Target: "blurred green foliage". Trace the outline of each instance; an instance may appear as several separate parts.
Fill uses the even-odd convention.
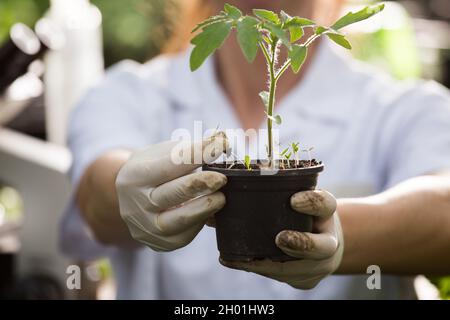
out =
[[[422,73],[422,65],[419,56],[418,48],[415,43],[414,31],[408,30],[407,25],[394,30],[381,29],[371,34],[365,34],[359,37],[357,35],[350,38],[354,47],[353,54],[355,58],[365,61],[382,69],[388,72],[396,78],[401,80],[410,79],[417,79],[421,77]]]
[[[10,187],[0,186],[0,224],[3,222],[18,222],[22,218],[23,208],[23,202],[21,197],[18,191]]]
[[[175,7],[175,2],[172,0],[122,0],[118,1],[104,0],[94,0],[91,2],[99,7],[103,14],[103,27],[106,65],[128,58],[143,62],[159,53],[162,46],[170,35],[171,23],[171,13]]]
[[[49,0],[0,0],[0,43],[2,43],[6,40],[10,28],[13,24],[18,22],[22,22],[32,27],[36,21],[44,14],[47,9],[49,5]]]
[[[439,289],[441,299],[448,300],[450,300],[450,277],[444,277],[440,278],[431,278],[431,282]]]
[[[351,34],[349,37],[352,43],[353,47],[352,53],[357,59],[365,61],[386,71],[398,79],[416,79],[421,77],[422,73],[422,62],[420,58],[419,49],[416,40],[416,36],[411,15],[400,5],[391,3],[386,6],[386,10],[376,18],[378,18],[371,27],[359,33]],[[393,16],[396,23],[392,23]]]
[[[143,62],[159,53],[162,46],[170,34],[172,13],[176,9],[175,0],[91,0],[103,13],[103,30],[105,54],[105,61],[107,66],[123,59],[132,59]],[[35,23],[45,12],[49,6],[49,0],[0,0],[0,44],[6,40],[10,27],[17,22],[22,22],[32,27]]]

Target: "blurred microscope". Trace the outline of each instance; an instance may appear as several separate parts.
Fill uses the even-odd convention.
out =
[[[19,22],[10,29],[8,41],[0,45],[0,198],[3,186],[12,187],[20,193],[23,208],[21,218],[8,219],[7,208],[0,203],[0,298],[28,298],[32,299],[63,298],[68,296],[66,288],[66,267],[71,263],[58,252],[58,222],[69,200],[71,189],[66,177],[71,163],[71,155],[65,146],[68,119],[75,102],[104,74],[101,27],[102,19],[100,11],[87,0],[51,0],[48,12],[31,28]]]
[[[10,39],[0,49],[0,124],[32,135],[50,142],[65,145],[67,121],[68,115],[76,101],[85,90],[103,74],[103,64],[101,30],[101,14],[99,10],[90,4],[88,0],[52,0],[50,9],[45,16],[36,23],[34,30],[21,23],[15,24],[10,31]],[[27,114],[23,117],[15,118],[23,112]],[[35,106],[40,110],[33,110]]]
[[[9,41],[0,48],[0,68],[2,71],[0,74],[0,125],[10,124],[13,127],[18,125],[13,122],[17,121],[16,116],[21,114],[25,109],[35,111],[35,105],[39,102],[39,98],[43,95],[44,89],[42,79],[44,66],[41,60],[51,44],[48,38],[43,38],[42,42],[34,32],[24,24],[18,23],[11,28]],[[24,131],[38,137],[45,139],[45,131],[40,128],[34,129],[33,126],[23,126]],[[33,106],[33,108],[28,109],[29,106]]]

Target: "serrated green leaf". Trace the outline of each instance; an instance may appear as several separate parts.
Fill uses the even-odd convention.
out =
[[[238,21],[237,28],[237,35],[238,41],[246,59],[251,63],[256,57],[258,50],[259,46],[258,44],[261,39],[261,35],[257,27],[259,23],[258,19],[251,17],[247,16],[242,19]]]
[[[350,42],[346,39],[344,35],[336,33],[327,33],[326,35],[333,41],[339,45],[347,49],[351,50],[352,48],[352,46]]]
[[[225,4],[224,7],[224,11],[231,17],[236,20],[238,20],[241,16],[242,18],[242,11],[236,7],[229,4]]]
[[[305,18],[296,17],[292,17],[292,18],[286,21],[284,25],[285,28],[296,27],[305,27],[314,26],[317,24],[313,21]]]
[[[269,105],[270,93],[266,91],[262,91],[264,92],[260,92],[260,94],[259,94],[262,100],[265,107],[266,107],[266,112],[268,109]]]
[[[254,9],[253,11],[254,15],[263,20],[271,22],[277,25],[280,24],[280,19],[278,15],[272,11],[267,10],[263,9]]]
[[[300,70],[306,59],[307,55],[307,49],[305,46],[301,45],[293,45],[290,51],[289,52],[289,57],[291,60],[291,67],[294,73],[298,73]]]
[[[232,27],[232,23],[228,21],[226,22],[215,23],[204,28],[202,32],[192,39],[191,43],[195,46],[191,53],[190,62],[190,67],[193,72],[198,69],[210,55],[214,53],[224,42],[229,35],[231,31]]]
[[[192,33],[193,33],[209,25],[219,22],[223,22],[227,20],[228,19],[226,16],[222,15],[216,15],[218,16],[213,16],[207,19],[196,26],[192,31]]]
[[[384,4],[380,4],[378,5],[366,7],[359,11],[355,12],[350,12],[338,20],[331,28],[337,30],[341,29],[351,24],[361,21],[365,20],[380,12],[384,9],[385,5]]]
[[[333,41],[339,45],[347,49],[351,49],[352,47],[350,43],[346,38],[345,35],[331,28],[321,26],[316,29],[316,34],[319,35],[326,35]]]
[[[291,44],[288,36],[285,30],[284,30],[278,25],[274,24],[270,22],[266,22],[263,27],[267,30],[274,36],[280,40],[286,47],[290,48],[291,46]]]
[[[299,40],[303,37],[304,33],[303,28],[301,27],[291,27],[289,28],[290,34],[290,39],[291,43],[297,42]]]

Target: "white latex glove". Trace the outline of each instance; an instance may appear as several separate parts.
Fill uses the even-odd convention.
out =
[[[228,149],[228,144],[225,134],[218,133],[212,137],[206,140],[192,144],[186,143],[181,146],[179,142],[166,142],[150,147],[144,151],[136,152],[120,170],[116,180],[116,187],[118,195],[121,215],[128,227],[133,238],[138,241],[157,251],[172,251],[185,246],[191,242],[204,226],[206,221],[225,205],[225,198],[223,194],[217,191],[226,184],[227,180],[226,176],[213,172],[192,172],[203,164],[193,164],[193,156],[196,149],[202,157],[199,162],[208,158],[207,162],[212,162]],[[188,164],[176,164],[173,160],[173,154],[188,155]]]
[[[324,278],[334,272],[340,265],[343,253],[343,234],[336,208],[336,200],[329,192],[317,190],[297,193],[291,199],[291,205],[294,210],[314,216],[314,233],[304,233],[286,230],[279,233],[275,240],[278,247],[288,255],[302,260],[283,262],[275,262],[268,260],[264,260],[248,262],[231,262],[220,260],[223,265],[231,268],[255,273],[290,285],[295,288],[302,289],[312,289]]]

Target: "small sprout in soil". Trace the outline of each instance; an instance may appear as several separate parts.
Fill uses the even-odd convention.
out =
[[[280,153],[281,161],[280,161],[282,168],[286,168],[284,163],[286,160],[287,167],[291,169],[291,159],[293,155],[294,157],[294,167],[297,168],[299,167],[299,158],[298,154],[300,150],[299,148],[299,144],[298,142],[296,143],[292,143]]]
[[[311,166],[312,162],[312,158],[311,153],[314,149],[314,147],[310,147],[310,148],[303,150],[300,151],[302,152],[306,152],[308,155],[309,161]]]
[[[299,149],[299,145],[300,143],[298,142],[296,143],[291,143],[291,148],[294,155],[295,161],[295,166],[298,167],[299,161],[299,156],[298,154],[300,150]]]
[[[250,156],[246,155],[244,161],[245,166],[248,171],[252,171],[251,164],[251,160]]]
[[[283,157],[288,153],[290,148],[288,147],[284,149],[280,154],[281,157]]]
[[[285,157],[287,164],[288,168],[292,167],[290,165],[290,159],[292,155],[292,152],[289,152],[289,153],[285,155]]]

